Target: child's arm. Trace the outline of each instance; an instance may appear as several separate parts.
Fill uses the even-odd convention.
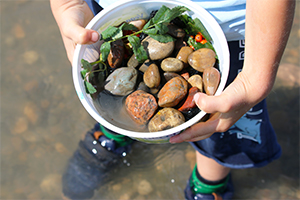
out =
[[[98,33],[92,30],[88,30],[84,28],[93,17],[94,16],[87,4],[84,0],[50,0],[51,8],[52,12],[57,23],[59,27],[69,60],[72,62],[75,46],[77,44],[90,44],[98,41],[99,37]]]
[[[186,141],[198,141],[209,137],[215,132],[223,132],[227,130],[252,107],[265,98],[272,89],[280,60],[286,45],[291,28],[294,14],[295,4],[295,0],[248,0],[246,6],[246,19],[245,52],[245,57],[243,70],[237,77],[224,91],[220,96],[208,96],[202,93],[197,95],[194,99],[200,109],[208,113],[214,113],[210,119],[206,122],[201,122],[193,126],[182,133],[171,138],[169,142],[174,143]]]

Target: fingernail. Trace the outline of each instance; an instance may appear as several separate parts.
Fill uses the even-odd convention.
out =
[[[198,93],[197,92],[194,96],[194,100],[196,103],[199,99],[200,94]]]
[[[97,42],[98,40],[99,34],[97,32],[93,32],[92,35],[91,39],[93,42]]]

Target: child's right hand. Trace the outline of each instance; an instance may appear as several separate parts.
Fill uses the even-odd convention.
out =
[[[76,44],[90,44],[96,42],[99,38],[99,34],[93,30],[89,30],[84,28],[88,23],[94,16],[92,12],[85,1],[81,0],[50,0],[52,12],[57,23],[59,27],[62,37],[69,61],[72,63],[73,56]]]

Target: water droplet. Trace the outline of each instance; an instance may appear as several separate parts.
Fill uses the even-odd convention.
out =
[[[97,150],[96,149],[92,149],[92,152],[95,154],[97,154]]]
[[[97,143],[96,139],[95,141],[94,139],[93,144],[96,145]]]
[[[174,183],[176,181],[173,179],[171,179],[171,183]]]

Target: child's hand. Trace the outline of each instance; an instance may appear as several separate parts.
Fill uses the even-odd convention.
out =
[[[92,30],[88,30],[84,28],[93,17],[93,13],[88,6],[85,1],[81,0],[50,0],[52,12],[59,27],[65,47],[69,61],[72,63],[73,56],[76,44],[90,44],[95,42],[99,40],[99,35],[96,31]]]
[[[171,138],[170,141],[172,143],[177,143],[187,141],[198,141],[210,137],[213,133],[218,132],[223,132],[227,130],[241,117],[252,107],[257,103],[253,98],[249,98],[249,91],[246,89],[250,87],[245,86],[245,81],[247,84],[247,81],[243,80],[243,75],[244,74],[240,73],[233,83],[228,86],[221,95],[217,96],[209,96],[203,93],[197,93],[194,97],[195,102],[199,108],[207,113],[213,113],[210,118],[210,119],[205,122],[201,122],[191,127],[178,135]]]

